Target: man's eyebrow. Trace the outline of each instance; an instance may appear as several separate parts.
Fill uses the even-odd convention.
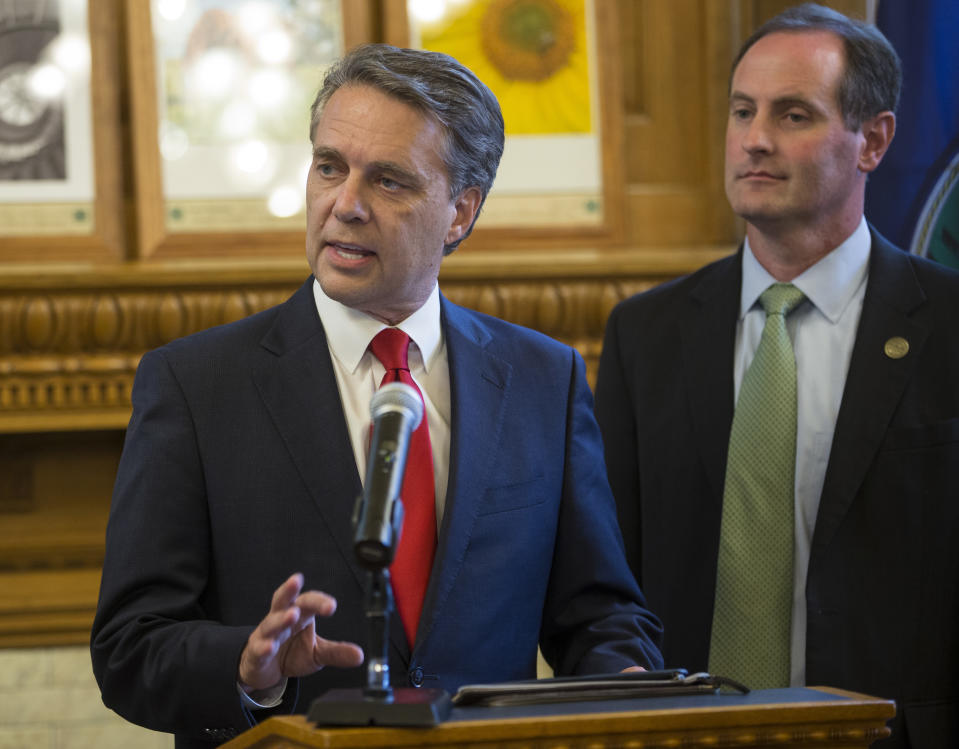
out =
[[[313,159],[331,159],[342,160],[342,157],[339,151],[333,148],[324,146],[320,146],[313,149]]]
[[[818,107],[808,99],[800,96],[784,96],[774,100],[774,105],[779,109],[785,109],[795,106],[814,111],[818,111]]]
[[[385,172],[396,176],[401,181],[415,187],[421,186],[423,181],[419,175],[403,166],[393,161],[384,160],[371,162],[368,166],[368,170],[376,172]]]
[[[778,110],[786,109],[794,106],[798,106],[813,111],[819,111],[820,108],[807,98],[792,93],[773,99],[773,107]],[[730,94],[729,101],[730,105],[742,103],[752,105],[756,103],[754,98],[742,92],[735,91]]]

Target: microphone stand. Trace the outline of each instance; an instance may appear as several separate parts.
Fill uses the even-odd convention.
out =
[[[366,582],[365,601],[369,648],[367,656],[367,681],[363,692],[364,698],[388,703],[393,701],[393,691],[390,681],[390,672],[388,658],[388,644],[390,616],[393,609],[393,599],[389,571],[385,567],[377,570],[367,572]]]
[[[407,687],[394,689],[391,684],[389,661],[389,640],[391,616],[394,607],[389,567],[393,560],[403,524],[403,503],[398,494],[402,482],[409,432],[400,430],[396,443],[379,439],[380,424],[394,415],[389,412],[379,420],[378,398],[386,402],[392,393],[411,399],[412,407],[422,408],[418,395],[406,385],[392,383],[380,389],[371,408],[375,424],[366,484],[367,490],[376,482],[378,487],[388,486],[388,495],[396,497],[387,513],[370,511],[364,494],[359,495],[354,510],[354,552],[360,565],[366,569],[364,605],[368,632],[366,686],[362,689],[331,689],[312,702],[307,719],[321,725],[433,726],[446,719],[452,706],[449,694],[444,689]],[[375,445],[381,445],[382,455],[375,451]]]
[[[365,602],[369,647],[367,654],[366,686],[361,689],[331,689],[312,702],[307,719],[319,725],[362,726],[371,725],[428,727],[437,725],[448,717],[452,707],[450,695],[444,689],[403,687],[394,689],[390,683],[390,672],[388,659],[390,620],[393,609],[393,598],[388,567],[367,570]]]

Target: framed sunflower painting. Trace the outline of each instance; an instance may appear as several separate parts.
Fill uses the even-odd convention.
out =
[[[407,0],[402,17],[386,18],[387,35],[393,43],[448,53],[475,72],[498,98],[505,118],[506,144],[498,176],[470,244],[477,246],[551,246],[574,239],[601,243],[623,239],[624,183],[618,85],[614,3],[589,0]]]

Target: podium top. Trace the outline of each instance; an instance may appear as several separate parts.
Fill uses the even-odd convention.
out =
[[[732,745],[743,747],[777,744],[820,746],[827,736],[837,744],[864,747],[890,734],[885,723],[896,714],[893,701],[825,687],[756,690],[748,694],[728,693],[495,707],[475,706],[454,707],[447,722],[433,728],[356,727],[352,728],[315,727],[302,715],[271,718],[224,745],[233,749],[245,747],[453,747],[472,742],[494,742],[498,746],[529,746],[531,741],[547,739],[558,743],[590,742],[591,747],[622,745],[624,741],[643,739],[651,746],[684,745]]]

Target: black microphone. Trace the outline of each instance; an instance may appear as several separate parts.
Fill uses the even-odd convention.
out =
[[[370,569],[381,569],[390,565],[394,557],[402,524],[403,510],[400,494],[411,436],[423,418],[423,403],[417,391],[409,385],[399,382],[393,382],[385,385],[374,393],[370,405],[373,427],[363,492],[359,498],[354,513],[354,550],[361,564]]]

